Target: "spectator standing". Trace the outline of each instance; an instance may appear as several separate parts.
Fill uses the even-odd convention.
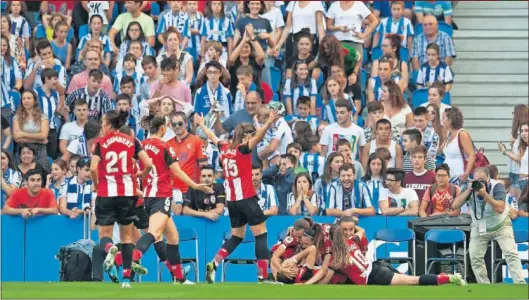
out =
[[[184,196],[183,210],[183,214],[196,217],[202,217],[214,221],[218,220],[219,216],[222,216],[226,205],[225,200],[226,196],[224,186],[221,184],[215,182],[214,168],[210,166],[203,166],[200,170],[200,183],[213,189],[214,193],[212,194],[208,194],[201,191],[189,188],[185,197]]]
[[[528,180],[529,150],[528,146],[529,138],[529,123],[525,121],[520,127],[520,135],[517,149],[513,148],[512,151],[507,151],[507,147],[500,142],[498,142],[498,147],[502,154],[506,156],[515,162],[520,164],[519,173],[519,180],[518,182],[521,190],[523,190],[527,184]]]
[[[59,113],[58,108],[60,104],[60,98],[59,93],[55,90],[58,82],[58,74],[55,70],[50,68],[51,69],[45,69],[41,74],[41,78],[43,85],[35,89],[40,108],[43,114],[47,117],[49,128],[47,137],[46,152],[52,159],[57,158],[58,136],[58,132],[60,129],[60,121],[57,116]]]
[[[63,188],[59,197],[59,211],[62,215],[67,216],[73,219],[77,218],[80,214],[83,214],[86,207],[90,207],[93,199],[95,199],[95,192],[92,191],[92,181],[90,175],[90,160],[87,156],[77,161],[76,167],[77,175],[69,179],[65,187]]]
[[[435,170],[435,160],[441,144],[444,140],[442,141],[440,137],[436,132],[434,127],[429,125],[427,120],[428,110],[424,107],[417,107],[414,111],[413,121],[415,128],[421,132],[422,136],[422,142],[427,150],[426,161],[427,163],[426,168],[429,170]]]
[[[13,137],[18,144],[23,143],[32,143],[35,149],[35,153],[36,160],[45,170],[49,170],[48,158],[47,154],[46,145],[48,143],[49,123],[48,117],[41,110],[36,93],[30,90],[23,93],[21,104],[16,113],[13,119]]]
[[[393,8],[392,4],[397,1],[383,0],[379,0],[381,1],[373,1],[373,13],[378,19],[392,16],[392,12]],[[403,1],[404,3],[404,8],[403,13],[404,17],[405,17],[411,20],[413,16],[413,12],[412,10],[414,3],[414,1]]]
[[[403,154],[402,147],[395,142],[392,138],[391,131],[391,124],[389,120],[385,119],[380,119],[376,124],[376,139],[369,141],[363,149],[361,156],[362,160],[362,165],[364,169],[368,169],[368,162],[370,154],[375,153],[376,150],[380,148],[387,148],[391,154],[391,158],[388,167],[391,168],[402,168],[402,164]]]
[[[67,185],[66,174],[68,170],[67,162],[61,159],[56,159],[52,164],[51,169],[51,173],[47,175],[45,188],[52,190],[54,194],[55,199],[57,199],[59,205],[60,195],[64,187]]]
[[[372,198],[368,187],[361,181],[355,178],[354,165],[347,163],[340,166],[339,176],[340,180],[336,182],[332,183],[330,191],[329,205],[325,207],[325,214],[329,216],[336,216],[336,217],[361,215],[359,216],[370,216],[375,215],[375,210],[372,204]]]
[[[434,128],[436,134],[440,137],[440,141],[439,146],[437,151],[438,155],[442,150],[442,145],[443,145],[446,138],[446,133],[441,123],[441,119],[438,106],[434,104],[429,104],[425,107],[427,108],[428,116],[427,114],[428,125]]]
[[[188,21],[188,47],[186,51],[193,57],[195,62],[199,60],[201,52],[201,34],[200,30],[203,26],[204,18],[201,12],[197,10],[198,3],[203,1],[187,1],[187,7],[186,14]]]
[[[372,32],[374,31],[378,24],[378,19],[376,18],[362,1],[339,1],[332,4],[326,14],[327,20],[326,22],[327,30],[332,32],[340,41],[353,47],[358,52],[362,53],[363,47],[364,39],[370,38]],[[368,26],[362,33],[362,23],[367,22]]]
[[[450,176],[450,170],[447,164],[441,164],[435,171],[435,183],[428,187],[421,198],[419,210],[419,216],[422,217],[444,214],[448,214],[450,216],[459,216],[461,209],[452,210],[452,205],[454,201],[461,193],[461,189],[457,186],[449,182]]]
[[[529,197],[528,193],[529,189],[529,185],[526,185],[524,189],[523,189],[518,201],[519,208],[518,212],[518,216],[521,217],[528,217],[529,205],[528,206]]]
[[[96,70],[100,69],[101,64],[101,51],[93,50],[88,50],[84,56],[84,64],[86,69],[80,73],[73,76],[68,86],[66,93],[71,94],[75,91],[82,88],[86,87],[88,85],[89,75],[91,70]],[[113,87],[111,79],[106,75],[104,75],[101,81],[101,89],[107,93],[107,95],[113,95]],[[60,83],[58,87],[59,90]],[[101,45],[99,41],[99,45]]]
[[[520,143],[522,140],[520,136],[521,130],[521,125],[522,125],[529,120],[529,115],[528,117],[529,110],[527,104],[519,104],[514,107],[511,133],[510,144],[514,153],[518,150],[524,149],[521,147],[520,149]],[[519,175],[520,163],[514,160],[509,158],[508,162],[509,174],[509,179],[511,180],[512,184],[517,186],[519,181]]]
[[[258,116],[260,123],[265,124],[266,122],[264,117],[270,114],[271,109],[276,110],[280,116],[270,129],[271,136],[270,141],[268,145],[264,145],[264,149],[259,153],[259,156],[262,160],[268,157],[276,151],[280,154],[284,154],[287,153],[287,148],[293,141],[292,131],[283,117],[285,111],[284,106],[280,103],[271,103],[268,108],[264,110],[264,114]]]
[[[42,188],[42,183],[43,179],[41,173],[35,169],[31,169],[26,175],[27,183],[27,187],[19,189],[13,192],[7,201],[2,211],[3,214],[10,215],[20,215],[26,219],[38,215],[56,215],[58,212],[57,203],[52,191],[48,189]]]
[[[201,58],[204,60],[206,48],[206,42],[211,40],[220,42],[224,48],[221,57],[224,61],[227,61],[232,52],[234,47],[233,40],[234,32],[233,23],[225,16],[224,1],[208,1],[205,9],[203,25],[201,31]]]
[[[420,65],[428,62],[427,55],[427,46],[431,43],[436,43],[440,49],[440,61],[445,63],[449,66],[451,66],[456,54],[452,38],[444,32],[438,30],[438,23],[434,16],[425,16],[423,22],[424,32],[416,36],[413,41],[413,45],[411,57],[412,57],[412,65],[414,70],[419,70]]]
[[[18,170],[10,153],[7,150],[3,149],[1,151],[1,161],[0,159],[2,177],[1,186],[1,201],[0,205],[3,208],[6,201],[11,195],[15,190],[19,188],[22,182],[22,178],[21,174]]]
[[[419,69],[416,82],[418,86],[418,88],[429,87],[435,82],[439,82],[443,84],[445,92],[449,92],[452,86],[454,78],[452,71],[449,66],[445,63],[439,60],[439,56],[440,50],[438,45],[434,43],[429,43],[426,49],[427,58],[427,62],[421,65],[420,69]]]
[[[431,185],[435,183],[436,178],[436,174],[432,171],[425,168],[427,152],[427,148],[423,145],[419,145],[415,146],[411,152],[413,167],[412,171],[407,173],[404,180],[404,187],[415,190],[419,198],[419,200],[424,199],[425,192]]]
[[[306,216],[310,216],[319,215],[321,207],[320,199],[318,194],[313,191],[312,186],[312,181],[309,174],[305,173],[301,173],[296,176],[292,190],[287,197],[287,208],[290,215],[295,216],[301,215]]]
[[[229,89],[223,86],[223,85],[220,81],[221,71],[222,73],[222,67],[218,61],[211,61],[206,64],[205,68],[208,79],[204,85],[196,91],[194,100],[195,112],[206,116],[210,111],[212,109],[218,113],[218,117],[222,123],[227,120],[233,112],[232,97]]]
[[[62,155],[67,155],[67,148],[69,143],[77,139],[83,135],[84,128],[88,121],[89,111],[87,102],[83,99],[76,99],[73,103],[73,112],[75,117],[75,121],[68,122],[62,126],[61,132],[59,138],[59,149]]]
[[[288,203],[289,203],[290,195],[297,178],[293,168],[296,166],[296,158],[291,154],[283,154],[281,156],[279,165],[274,165],[263,171],[263,181],[275,187],[278,200],[278,215],[289,215],[290,213]]]
[[[382,214],[388,216],[393,216],[397,215],[402,216],[417,216],[419,205],[419,198],[413,189],[404,188],[403,185],[405,174],[404,170],[395,168],[388,168],[385,181],[389,192],[387,201],[381,200],[379,203]]]
[[[280,39],[277,45],[275,45],[274,52],[277,55],[285,42],[286,42],[286,57],[289,58],[295,55],[296,50],[294,48],[295,36],[305,28],[309,28],[313,40],[312,49],[312,55],[316,56],[318,51],[319,43],[325,35],[324,20],[325,9],[320,1],[290,1],[286,8],[287,13],[286,24],[284,28]]]
[[[259,204],[265,216],[274,216],[278,214],[278,198],[273,186],[262,182],[263,174],[261,166],[252,166],[252,180],[253,186],[259,198]]]
[[[475,160],[475,149],[471,138],[468,132],[462,128],[464,121],[462,112],[456,106],[445,110],[442,121],[443,128],[448,132],[447,138],[444,145],[443,150],[445,157],[445,162],[450,168],[452,177],[451,181],[462,183],[467,181],[469,176],[471,175]]]
[[[374,1],[374,13],[377,18],[380,17],[380,11],[381,7],[387,8],[390,7],[390,14],[384,16],[377,28],[376,32],[373,38],[373,45],[374,47],[378,46],[379,41],[384,40],[387,34],[394,34],[400,37],[402,47],[408,47],[412,45],[412,40],[414,33],[413,25],[411,21],[411,6],[409,6],[410,2],[413,6],[413,1]],[[405,10],[410,10],[409,13]]]
[[[153,19],[149,16],[141,12],[141,6],[144,1],[138,0],[133,1],[128,1],[124,4],[128,12],[123,13],[118,16],[109,32],[109,37],[110,41],[115,53],[118,53],[118,49],[114,42],[116,34],[121,33],[121,40],[125,40],[126,32],[122,29],[127,28],[131,22],[135,21],[139,23],[145,35],[147,41],[150,46],[154,48],[155,42],[155,32],[154,23]]]
[[[29,50],[30,38],[32,33],[30,28],[32,28],[29,23],[25,16],[27,12],[27,7],[25,1],[7,1],[6,11],[10,13],[9,14],[12,24],[12,33],[24,40],[25,47]]]
[[[62,157],[63,160],[67,161],[74,155],[79,155],[82,157],[91,157],[93,145],[100,136],[101,130],[101,123],[95,120],[91,120],[84,126],[83,135],[74,140],[69,143],[66,149],[67,151]]]
[[[366,143],[363,130],[351,121],[352,115],[353,107],[350,101],[342,100],[336,101],[337,118],[339,122],[331,124],[326,127],[320,140],[320,144],[322,145],[321,151],[321,155],[325,156],[326,155],[337,150],[337,141],[342,138],[349,140],[352,146],[352,151],[351,155],[352,159],[356,158],[357,154],[362,152],[363,148]]]
[[[161,44],[165,46],[165,41],[168,40],[163,37],[163,33],[167,31],[169,27],[174,27],[183,38],[180,45],[179,45],[182,49],[186,49],[188,44],[188,32],[189,28],[188,17],[185,11],[182,10],[182,1],[170,1],[169,4],[170,8],[166,9],[159,15],[158,19],[158,23],[156,33],[158,36],[158,40]]]
[[[265,60],[265,54],[259,42],[246,31],[243,36],[241,41],[230,54],[227,63],[227,65],[230,71],[230,78],[232,79],[230,89],[235,94],[239,84],[237,73],[240,66],[245,65],[251,66],[253,71],[253,80],[256,85],[260,85],[262,72]]]

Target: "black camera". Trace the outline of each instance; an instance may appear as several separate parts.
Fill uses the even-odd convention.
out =
[[[476,192],[480,190],[487,185],[487,182],[486,182],[482,180],[475,180],[477,181],[473,181],[471,185],[472,190],[476,191]]]

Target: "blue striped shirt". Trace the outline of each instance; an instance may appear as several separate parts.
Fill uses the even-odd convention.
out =
[[[112,47],[110,46],[110,42],[108,36],[106,35],[100,35],[99,38],[103,45],[103,50],[105,55],[108,53],[112,53],[113,51]],[[77,54],[76,56],[79,61],[79,56],[81,52],[85,46],[88,41],[92,39],[92,35],[93,34],[89,33],[88,34],[82,37],[77,48]]]
[[[383,84],[381,78],[378,76],[377,76],[369,79],[373,87],[373,91],[375,96],[375,101],[380,101],[382,95],[383,89]],[[396,84],[399,84],[400,80],[400,77],[392,77],[392,81],[393,79]]]
[[[72,209],[74,208],[83,209],[87,207],[90,207],[92,199],[92,191],[91,186],[92,182],[90,181],[80,184],[78,182],[78,178],[79,177],[75,176],[67,181],[67,183],[61,192],[60,198],[65,198],[66,200],[67,209]]]
[[[132,74],[127,74],[124,70],[123,72],[117,73],[114,79],[113,88],[114,88],[114,92],[117,94],[121,93],[120,86],[121,81],[124,76],[126,75],[130,76],[134,79],[135,83],[135,90],[134,92],[135,96],[140,97],[140,88],[145,81],[145,77],[144,75],[137,72],[135,72]]]
[[[58,82],[62,87],[66,88],[66,71],[59,59],[54,59],[55,64],[54,64],[53,68],[58,74]],[[41,73],[44,69],[43,65],[36,71],[36,75],[33,84],[32,88],[35,89],[42,86]],[[35,61],[31,60],[28,64],[29,66],[26,71],[25,75],[25,79],[27,79],[32,72],[35,67],[36,63]]]
[[[388,17],[383,19],[379,24],[376,31],[380,33],[380,38],[379,45],[382,41],[384,39],[386,34],[397,34],[403,37],[401,45],[408,48],[407,42],[407,38],[414,35],[414,31],[413,26],[410,20],[406,18],[402,17],[395,22],[392,17]]]
[[[156,34],[159,35],[163,33],[170,27],[175,27],[178,31],[182,37],[188,37],[189,33],[188,32],[188,24],[187,13],[180,11],[176,13],[172,13],[172,9],[169,9],[162,12],[159,17],[158,25],[156,30]]]
[[[323,175],[325,163],[325,157],[319,155],[319,153],[311,153],[303,152],[300,157],[300,165],[306,169],[312,177],[314,183],[319,177]]]
[[[320,119],[317,117],[309,115],[307,117],[303,117],[299,115],[295,114],[296,115],[286,115],[285,117],[285,121],[289,122],[293,121],[294,123],[299,121],[303,121],[309,123],[311,127],[313,134],[317,134],[317,129],[320,124]],[[292,123],[292,129],[294,125]]]
[[[119,49],[118,56],[118,60],[123,60],[125,56],[128,52],[130,45],[130,40],[127,40],[121,44]],[[146,42],[148,41],[142,41],[142,56],[150,55],[152,56],[156,56],[156,51]],[[142,59],[143,57],[141,58],[136,58],[138,59]]]
[[[263,212],[267,210],[268,210],[274,206],[277,206],[278,200],[277,195],[273,186],[262,183],[261,184],[260,191],[258,194],[259,200],[258,202]]]
[[[2,70],[2,75],[1,73],[2,78],[9,90],[11,90],[15,87],[16,83],[16,80],[20,79],[21,81],[22,77],[22,73],[16,58],[15,58],[11,56],[11,63],[9,66],[6,61],[3,57],[1,58]]]
[[[446,84],[452,83],[454,79],[454,75],[452,71],[448,65],[444,62],[440,62],[437,66],[431,67],[429,63],[423,64],[418,71],[417,80],[417,84],[425,86],[429,86],[433,83],[437,81]]]
[[[420,34],[415,37],[413,41],[412,54],[412,58],[418,58],[419,62],[421,65],[427,62],[426,47],[431,43],[436,43],[440,48],[440,61],[444,62],[447,57],[456,57],[456,53],[454,44],[452,39],[449,35],[442,31],[438,31],[436,38],[433,40],[429,40],[424,33]]]
[[[34,90],[37,95],[40,106],[42,113],[46,115],[49,121],[49,125],[50,129],[56,129],[58,120],[56,120],[55,113],[57,109],[59,102],[59,94],[56,90],[52,90],[48,96],[41,86]]]
[[[201,32],[201,36],[206,37],[206,41],[217,41],[223,44],[227,43],[229,38],[233,38],[234,34],[234,29],[233,24],[228,18],[224,18],[217,19],[213,17],[211,18],[205,18],[203,22]]]
[[[192,17],[187,13],[188,25],[187,37],[189,38],[187,52],[191,54],[196,59],[201,52],[201,37],[200,33],[193,35],[190,30],[193,29],[200,31],[203,25],[204,17],[197,11],[196,17]]]
[[[292,86],[291,79],[287,79],[285,82],[283,95],[286,102],[290,98],[292,109],[294,114],[298,114],[297,107],[297,99],[301,96],[306,96],[310,97],[318,95],[318,90],[316,80],[311,78],[309,83],[305,84],[299,84]]]
[[[7,170],[3,173],[3,177],[7,184],[12,185],[13,185],[17,188],[21,186],[22,180],[22,176],[20,172],[16,170],[10,169],[12,168],[7,168]],[[8,198],[6,193],[5,193],[3,189],[1,189],[1,207],[3,208],[4,205]]]

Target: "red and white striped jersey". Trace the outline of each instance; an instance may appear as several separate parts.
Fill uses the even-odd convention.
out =
[[[163,198],[172,197],[173,192],[170,166],[174,163],[178,161],[176,157],[176,153],[172,147],[167,143],[160,139],[156,138],[150,138],[143,141],[142,144],[147,154],[152,160],[153,166],[150,172],[143,182],[144,190],[144,197],[155,198]]]
[[[253,186],[252,179],[252,158],[251,149],[249,149],[248,144],[239,145],[235,149],[231,149],[229,144],[221,140],[218,144],[218,148],[220,152],[221,161],[224,172],[225,180],[224,184],[226,195],[226,201],[238,201],[247,199],[256,196],[256,192]]]
[[[125,134],[115,131],[99,139],[95,144],[93,155],[100,157],[101,160],[98,166],[98,185],[97,196],[102,197],[135,196],[135,192],[138,187],[134,172],[134,161],[137,157],[138,153],[143,151],[139,141]]]
[[[348,247],[350,254],[348,264],[340,271],[346,275],[354,284],[359,285],[366,285],[369,274],[371,270],[371,262],[366,258],[362,252],[361,248],[356,241],[350,239],[346,241],[349,248]]]

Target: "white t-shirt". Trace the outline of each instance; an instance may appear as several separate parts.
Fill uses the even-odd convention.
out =
[[[333,34],[341,41],[352,41],[360,43],[363,43],[364,40],[358,38],[354,35],[352,29],[354,32],[361,33],[362,21],[369,16],[371,12],[363,2],[359,1],[354,1],[353,5],[348,10],[343,10],[340,5],[340,1],[335,1],[330,7],[327,13],[327,17],[330,19],[334,19],[334,26],[346,26],[352,30],[350,31],[346,32],[338,31],[334,31]]]
[[[280,140],[280,143],[277,150],[278,150],[280,154],[285,154],[287,150],[287,146],[291,143],[293,142],[293,138],[291,129],[288,125],[284,118],[280,118],[275,124],[273,128],[272,129],[272,135],[271,139],[276,139]]]
[[[292,14],[292,27],[289,34],[294,34],[300,32],[304,28],[309,28],[311,34],[316,34],[317,32],[316,12],[319,11],[323,12],[325,15],[325,11],[321,1],[311,1],[304,8],[300,8],[299,1],[291,1],[285,9]]]
[[[78,126],[78,125],[75,121],[73,122],[69,122],[67,123],[62,127],[60,135],[59,140],[67,140],[69,143],[77,139],[83,135],[84,129],[83,127]]]
[[[274,6],[268,11],[264,14],[261,15],[261,17],[266,19],[269,20],[272,30],[273,28],[272,35],[272,39],[275,40],[276,38],[275,34],[277,28],[281,28],[285,26],[285,24],[282,13],[280,9]]]
[[[522,174],[525,175],[529,174],[529,170],[528,172],[529,166],[528,167],[529,161],[529,146],[525,151],[524,155],[522,156],[520,165],[519,174],[522,175]]]
[[[398,114],[394,115],[390,118],[386,116],[386,118],[390,120],[392,127],[396,128],[400,135],[402,136],[403,133],[406,129],[406,119],[408,114],[412,113],[410,106],[406,105]]]
[[[355,160],[359,147],[363,147],[366,143],[363,129],[357,125],[353,123],[347,128],[342,127],[337,123],[332,123],[325,128],[323,132],[322,136],[320,140],[320,144],[324,146],[328,146],[327,156],[332,152],[337,151],[337,145],[338,140],[342,139],[346,139],[351,143],[352,147],[352,159]]]
[[[108,24],[108,21],[106,16],[106,12],[109,8],[109,1],[89,1],[88,5],[89,13],[89,21],[91,17],[91,16],[96,14],[101,16],[103,20],[103,24]]]
[[[409,209],[410,207],[410,203],[414,201],[419,201],[419,198],[415,190],[407,188],[401,188],[401,192],[399,194],[395,194],[390,191],[388,191],[388,201],[389,207],[395,207]]]

